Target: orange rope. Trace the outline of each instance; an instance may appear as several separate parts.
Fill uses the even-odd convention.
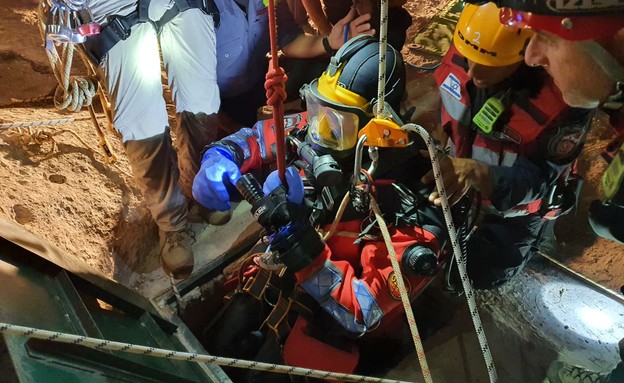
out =
[[[285,84],[286,80],[286,76],[283,69],[279,66],[278,57],[276,16],[275,5],[275,0],[268,0],[268,12],[271,52],[271,60],[269,69],[266,76],[265,88],[267,92],[267,104],[273,107],[273,117],[275,126],[276,142],[276,154],[278,174],[284,186],[286,186],[285,173],[285,148],[284,119],[283,102],[286,98]]]

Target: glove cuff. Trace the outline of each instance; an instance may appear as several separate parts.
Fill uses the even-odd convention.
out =
[[[238,151],[239,151],[237,147],[226,141],[217,141],[206,146],[202,154],[202,163],[205,159],[205,155],[211,150],[214,150],[229,160],[233,162],[240,168],[242,160],[238,159],[242,156],[237,155]]]
[[[279,262],[287,266],[287,270],[292,273],[298,272],[313,262],[323,251],[325,246],[318,234],[310,224],[307,222],[301,226],[295,227],[289,227],[282,231],[276,234],[276,238],[271,241],[271,250],[277,253]]]

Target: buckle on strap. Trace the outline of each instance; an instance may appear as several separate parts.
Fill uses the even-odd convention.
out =
[[[126,16],[112,15],[107,18],[106,28],[111,30],[120,40],[126,40],[130,36],[133,23],[132,21],[136,16],[136,11]]]

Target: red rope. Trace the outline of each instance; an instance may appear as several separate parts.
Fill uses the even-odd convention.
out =
[[[266,80],[264,85],[266,91],[267,105],[274,107],[278,104],[283,104],[287,96],[285,85],[287,80],[287,76],[284,72],[283,68],[279,67],[276,69],[269,69],[266,75]]]
[[[278,175],[286,187],[285,172],[285,146],[283,102],[286,98],[285,84],[286,80],[286,76],[278,61],[277,30],[275,4],[275,0],[268,0],[268,12],[271,52],[271,59],[270,66],[266,76],[265,88],[267,92],[267,104],[273,107],[273,117],[275,126],[276,142],[276,154]]]

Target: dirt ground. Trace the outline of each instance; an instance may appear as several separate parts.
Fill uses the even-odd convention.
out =
[[[0,124],[70,118],[78,120],[68,124],[16,129],[0,129],[0,177],[3,186],[0,195],[0,215],[15,221],[73,256],[83,260],[109,277],[124,281],[128,273],[148,273],[159,267],[157,248],[157,230],[129,174],[130,169],[117,135],[107,132],[108,139],[119,159],[116,164],[109,164],[97,148],[98,137],[86,109],[78,113],[62,113],[56,110],[50,100],[24,103],[19,100],[48,95],[55,89],[56,84],[43,50],[35,16],[36,0],[0,0]],[[578,213],[562,218],[557,226],[558,250],[556,257],[568,266],[610,289],[617,291],[624,285],[624,248],[594,236],[586,221],[587,205],[600,195],[598,187],[605,165],[599,156],[611,133],[600,115],[594,132],[590,137],[580,161],[580,170],[586,181]],[[408,42],[402,52],[408,63],[414,65],[429,65],[437,60],[408,47],[412,37],[447,3],[434,0],[410,0],[406,6],[413,16],[413,24],[408,33]],[[423,87],[418,76],[408,84],[408,96],[424,95],[432,89]],[[39,143],[22,144],[27,137],[39,139]],[[106,129],[105,120],[100,117],[100,125]]]

